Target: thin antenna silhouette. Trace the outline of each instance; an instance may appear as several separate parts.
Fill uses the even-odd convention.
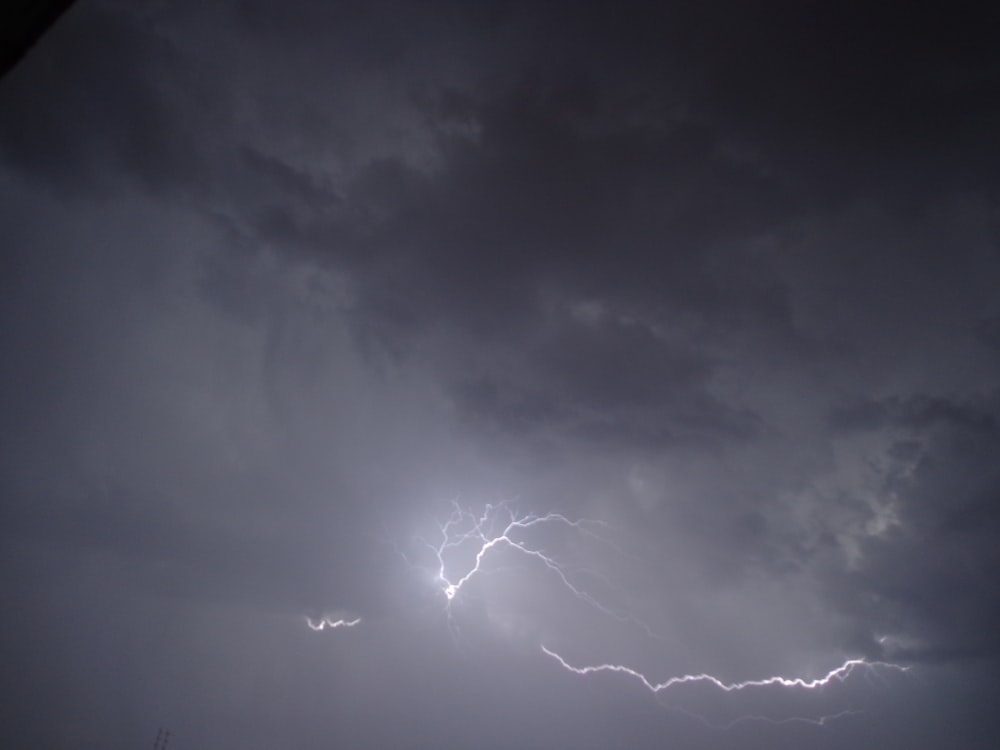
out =
[[[172,734],[170,730],[159,728],[158,730],[156,739],[154,743],[153,750],[166,750],[168,741]]]

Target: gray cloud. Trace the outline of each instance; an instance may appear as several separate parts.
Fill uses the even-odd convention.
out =
[[[895,14],[846,4],[830,10],[783,3],[770,14],[739,4],[584,9],[574,4],[458,3],[128,4],[81,1],[0,85],[0,215],[5,237],[0,285],[0,518],[8,661],[4,734],[13,744],[84,748],[151,741],[158,725],[175,729],[177,747],[357,744],[402,747],[530,746],[842,747],[939,746],[964,726],[963,747],[989,747],[997,616],[997,346],[995,74],[988,10]],[[600,519],[601,540],[549,527],[523,532],[620,618],[573,597],[537,558],[499,549],[447,610],[430,550],[455,500],[475,511],[504,499],[522,512]],[[571,675],[540,650],[543,643],[578,665],[617,661],[656,679],[708,670],[726,680],[824,673],[852,655],[894,660],[914,667],[809,693],[770,688],[729,695],[701,685],[653,696],[627,675]],[[311,632],[304,616],[361,616],[358,628]],[[455,570],[474,559],[465,547],[447,558]],[[822,726],[788,719],[838,714]]]

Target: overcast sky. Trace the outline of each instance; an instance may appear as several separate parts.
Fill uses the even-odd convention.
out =
[[[884,3],[742,2],[602,3],[80,0],[0,84],[0,594],[3,598],[0,736],[7,747],[150,748],[160,727],[172,729],[171,750],[358,747],[442,750],[474,748],[995,748],[1000,607],[1000,14],[940,3],[891,12]],[[820,679],[852,658],[885,664],[838,671],[824,687],[766,685],[728,691],[706,680],[650,691],[673,676],[708,674],[727,684],[773,677]],[[487,548],[471,578],[476,552],[511,519],[555,514]],[[355,626],[312,630],[305,618],[355,621]],[[474,525],[483,516],[482,538],[444,547]],[[573,673],[605,663],[633,671]]]

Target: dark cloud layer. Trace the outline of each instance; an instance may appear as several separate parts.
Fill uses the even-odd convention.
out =
[[[130,3],[81,0],[0,84],[0,347],[0,553],[5,601],[2,736],[16,746],[105,747],[151,742],[159,725],[176,730],[175,747],[786,747],[993,747],[1000,566],[998,195],[997,13],[981,4],[893,10],[852,3],[571,4],[567,3]],[[476,510],[505,498],[524,511],[600,519],[605,542],[545,528],[528,538],[562,559],[620,620],[571,597],[543,567],[508,550],[446,610],[429,551],[454,498]],[[818,676],[850,657],[891,660],[913,668],[806,694],[771,688],[731,695],[698,686],[654,697],[625,675],[571,675],[539,649],[543,643],[576,664],[625,663],[654,679],[703,670],[732,681],[782,674]],[[362,617],[357,628],[312,632],[303,617]],[[792,719],[837,714],[821,726]]]

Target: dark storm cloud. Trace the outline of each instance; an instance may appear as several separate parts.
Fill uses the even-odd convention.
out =
[[[363,170],[344,190],[344,204],[331,212],[294,219],[287,212],[267,211],[254,220],[268,242],[305,247],[355,277],[360,292],[354,320],[396,342],[444,324],[457,328],[459,346],[473,353],[483,341],[519,350],[534,382],[511,387],[546,392],[549,403],[600,410],[628,407],[633,411],[662,404],[683,422],[712,422],[744,432],[747,418],[731,414],[703,389],[714,359],[689,338],[748,329],[764,337],[793,337],[781,283],[726,242],[765,231],[793,198],[749,168],[715,152],[719,144],[710,129],[682,123],[649,127],[628,125],[629,113],[585,111],[602,105],[599,92],[519,83],[482,103],[449,101],[440,134],[441,162],[429,174],[396,160],[382,160]],[[474,124],[472,134],[447,135],[451,121]],[[473,372],[473,381],[490,380],[491,372]],[[575,98],[592,100],[579,111]]]
[[[565,746],[828,747],[943,744],[952,722],[977,726],[965,745],[991,747],[985,717],[997,632],[997,372],[997,73],[992,9],[911,7],[904,15],[861,5],[683,3],[618,7],[554,3],[302,3],[148,4],[80,3],[0,85],[0,157],[4,236],[0,373],[3,590],[12,612],[3,641],[22,645],[3,684],[20,693],[5,724],[12,743],[83,747],[144,742],[160,722],[173,722],[187,745]],[[523,510],[603,519],[610,545],[542,529],[531,540],[573,562],[573,574],[655,633],[595,612],[509,548],[445,618],[427,547],[452,497],[476,505],[508,497]],[[583,664],[620,659],[656,678],[712,669],[728,679],[822,672],[858,653],[919,664],[921,680],[889,679],[884,690],[858,679],[815,697],[762,692],[727,702],[708,689],[655,701],[624,675],[577,678],[538,650],[541,641]],[[743,712],[816,715],[869,708],[817,727],[750,721],[720,733],[683,711],[726,722]],[[312,633],[300,618],[327,612],[364,618],[359,628]]]
[[[897,646],[910,659],[974,658],[996,654],[995,637],[1000,600],[991,582],[996,578],[1000,561],[995,552],[995,536],[1000,517],[997,504],[1000,488],[995,456],[1000,443],[995,393],[974,403],[957,403],[948,399],[920,397],[866,404],[836,418],[841,428],[869,431],[887,427],[893,436],[884,472],[885,492],[899,498],[900,526],[885,538],[870,542],[870,562],[849,589],[856,595],[876,597],[880,610],[909,623],[923,642]]]
[[[85,190],[124,174],[156,190],[182,181],[189,185],[201,171],[194,138],[187,128],[192,122],[175,107],[190,97],[178,97],[177,89],[191,87],[195,79],[180,80],[186,74],[170,44],[153,31],[134,22],[125,14],[87,8],[70,10],[50,32],[51,40],[5,78],[6,105],[0,121],[4,161],[55,188]]]
[[[793,197],[749,168],[718,154],[719,136],[707,127],[681,122],[636,127],[628,123],[629,112],[577,112],[560,82],[552,85],[521,83],[478,106],[470,101],[457,122],[473,122],[472,134],[441,135],[442,163],[428,175],[398,162],[379,162],[359,176],[345,197],[357,209],[355,233],[367,237],[375,253],[392,253],[390,267],[399,278],[388,278],[415,296],[412,313],[461,314],[464,322],[496,329],[535,304],[545,284],[564,286],[580,294],[600,293],[634,297],[635,306],[649,305],[651,296],[665,304],[698,305],[700,311],[737,306],[756,291],[766,306],[768,291],[726,281],[727,259],[703,255],[725,240],[764,231],[794,204]],[[326,251],[336,257],[343,249],[331,241]],[[604,92],[594,89],[582,95],[597,98]]]

